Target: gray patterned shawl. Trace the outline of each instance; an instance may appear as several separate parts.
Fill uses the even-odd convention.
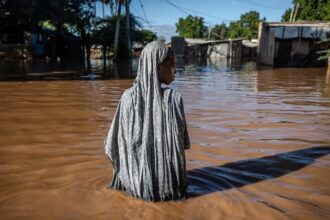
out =
[[[187,185],[185,155],[185,149],[190,149],[190,144],[187,129],[182,99],[180,93],[168,88],[162,88],[157,75],[157,64],[161,63],[165,58],[168,50],[165,44],[161,41],[155,41],[148,44],[143,50],[140,57],[137,76],[132,87],[126,90],[121,97],[109,130],[104,142],[104,148],[113,166],[113,174],[112,181],[110,185],[111,189],[123,190],[132,196],[143,199],[148,201],[183,200],[187,198]]]

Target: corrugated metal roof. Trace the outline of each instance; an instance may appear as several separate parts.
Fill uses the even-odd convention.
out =
[[[257,41],[243,40],[242,42],[243,46],[253,48],[258,46],[258,42]]]

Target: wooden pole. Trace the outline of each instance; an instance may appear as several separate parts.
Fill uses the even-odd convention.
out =
[[[295,9],[295,5],[296,6],[295,4],[291,10],[289,21],[290,22],[292,22],[293,14],[293,13]]]
[[[293,23],[296,19],[296,18],[298,11],[299,7],[299,3],[298,2],[296,8],[293,18]]]

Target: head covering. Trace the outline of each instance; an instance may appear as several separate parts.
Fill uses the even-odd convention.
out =
[[[157,75],[157,65],[165,59],[168,49],[163,41],[153,41],[144,48],[139,59],[138,72],[137,76],[132,86],[124,92],[120,100],[109,130],[104,142],[104,148],[113,166],[113,175],[110,188],[124,190],[132,196],[150,201],[162,201],[170,199],[185,199],[187,186],[185,158],[185,154],[184,150],[190,147],[182,99],[180,93],[168,88],[162,88]]]

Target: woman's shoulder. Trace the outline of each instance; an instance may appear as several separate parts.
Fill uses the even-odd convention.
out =
[[[131,87],[125,90],[124,91],[122,95],[122,98],[124,98],[132,96],[133,88],[134,87]]]
[[[163,93],[164,97],[170,99],[174,100],[178,102],[181,102],[182,98],[181,93],[173,89],[169,88],[164,88]]]
[[[128,105],[132,102],[133,92],[133,88],[131,87],[127,89],[122,93],[120,100],[121,104],[124,105]]]

